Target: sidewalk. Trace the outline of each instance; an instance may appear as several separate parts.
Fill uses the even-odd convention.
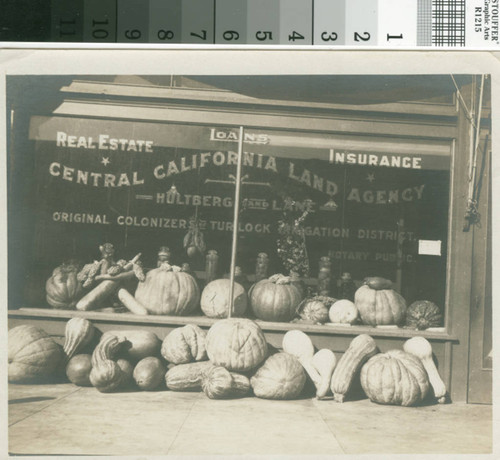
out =
[[[10,454],[171,455],[247,454],[260,455],[306,455],[418,453],[475,454],[490,453],[492,448],[492,406],[459,404],[437,405],[409,408],[377,405],[366,399],[337,404],[332,401],[318,401],[311,398],[293,401],[269,401],[252,397],[234,400],[210,400],[202,393],[184,393],[168,391],[101,394],[93,388],[82,388],[69,384],[51,385],[9,385],[9,450]]]

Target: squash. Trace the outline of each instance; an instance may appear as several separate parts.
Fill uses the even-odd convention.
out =
[[[106,393],[114,391],[127,383],[129,376],[126,371],[122,370],[125,366],[121,366],[114,360],[122,350],[130,346],[130,342],[123,338],[112,335],[103,336],[94,350],[91,358],[92,368],[89,377],[91,383],[98,391]]]
[[[80,351],[91,342],[94,337],[96,330],[90,321],[84,318],[74,317],[67,321],[65,328],[65,340],[63,350],[69,360],[75,353]]]
[[[406,303],[403,297],[393,289],[372,289],[367,285],[363,285],[355,292],[355,305],[359,312],[362,323],[370,326],[385,325],[400,325],[404,319],[406,308]]]
[[[300,303],[297,309],[297,312],[300,316],[300,318],[306,321],[309,321],[315,324],[322,324],[328,322],[328,316],[329,308],[330,304],[336,300],[332,298],[325,296],[317,296],[313,297],[307,298]]]
[[[206,338],[206,332],[196,325],[189,324],[173,330],[164,338],[161,348],[161,354],[166,361],[175,364],[182,364],[194,361],[202,361],[207,359],[206,348],[205,344]]]
[[[123,336],[114,335],[108,332],[104,334],[92,353],[92,367],[98,366],[101,361],[112,360],[118,359],[118,355],[125,350],[131,347],[131,343]]]
[[[372,289],[378,290],[382,290],[393,289],[393,285],[392,281],[389,280],[382,277],[367,277],[363,280],[363,284],[368,286]]]
[[[231,318],[218,321],[212,325],[207,334],[206,341],[206,346],[208,358],[216,365],[222,366],[231,371],[244,372],[253,369],[263,362],[267,356],[268,352],[267,342],[261,329],[255,322],[248,319],[238,318]]]
[[[147,309],[132,296],[125,288],[120,288],[117,294],[118,298],[123,305],[131,312],[138,315],[147,315],[148,313]]]
[[[430,327],[438,327],[442,326],[442,321],[443,317],[439,308],[435,303],[427,300],[417,300],[408,306],[406,313],[406,326],[413,329],[422,330],[428,329]]]
[[[83,293],[83,287],[81,283],[77,278],[79,268],[77,264],[72,262],[65,263],[54,269],[51,276],[47,281],[45,286],[46,294],[46,299],[49,305],[57,309],[75,309],[76,303]]]
[[[432,356],[432,347],[428,340],[423,337],[417,336],[406,341],[403,346],[404,351],[413,355],[420,359],[428,375],[431,386],[434,392],[434,396],[441,404],[446,402],[446,396],[447,392],[445,384],[441,378],[435,365]]]
[[[360,376],[361,386],[371,401],[381,404],[412,406],[420,403],[425,397],[429,389],[429,383],[426,371],[419,359],[412,355],[401,350],[390,350],[390,351],[373,356],[362,368]]]
[[[246,376],[229,371],[223,367],[219,366],[213,366],[204,373],[202,381],[202,389],[209,399],[224,399],[241,397],[247,395],[250,391],[250,381]]]
[[[107,359],[105,360],[100,360],[99,365],[93,366],[89,376],[89,379],[92,385],[100,392],[107,393],[117,390],[123,383],[126,379],[126,375],[121,369],[117,362]]]
[[[357,321],[359,312],[354,303],[347,299],[342,299],[333,303],[330,308],[329,313],[329,318],[331,323],[342,324],[347,324],[352,325]]]
[[[12,328],[8,332],[8,382],[14,382],[25,383],[34,382],[54,375],[63,361],[65,356],[62,347],[57,343],[44,331],[36,326],[28,325],[23,325]]]
[[[134,367],[132,363],[128,360],[126,359],[120,358],[116,360],[116,362],[120,368],[123,374],[122,382],[120,386],[122,388],[127,387],[131,385],[133,381],[133,375]]]
[[[366,334],[362,334],[355,337],[351,342],[348,348],[341,357],[333,373],[331,381],[331,389],[335,402],[343,403],[360,368],[366,361],[378,352],[377,346],[373,338]]]
[[[177,316],[188,315],[194,312],[198,306],[200,295],[199,289],[194,277],[186,272],[181,271],[180,267],[172,266],[168,264],[164,264],[159,267],[149,271],[144,282],[139,282],[135,293],[135,297],[138,302],[143,305],[150,314],[163,315],[172,315]]]
[[[80,299],[76,304],[76,309],[80,311],[88,311],[93,310],[104,307],[104,303],[115,293],[120,286],[120,284],[118,281],[108,280],[102,280],[99,284]]]
[[[76,354],[70,358],[66,366],[66,375],[69,381],[74,384],[78,386],[92,386],[89,377],[92,367],[91,358],[91,354]]]
[[[250,297],[250,304],[253,312],[257,318],[266,321],[287,322],[292,320],[302,299],[303,294],[301,288],[296,284],[292,282],[291,278],[280,274],[276,274],[267,279],[261,280],[252,287]]]
[[[209,361],[198,362],[178,365],[171,368],[165,373],[165,382],[168,389],[176,391],[200,391],[202,383],[203,376],[206,371],[214,365]]]
[[[310,338],[304,332],[297,330],[291,330],[286,332],[283,338],[282,343],[283,351],[296,357],[307,373],[317,388],[320,386],[321,381],[321,377],[319,373],[312,363],[312,359],[314,355],[314,346]]]
[[[101,338],[101,341],[110,336],[115,336],[122,339],[125,339],[130,342],[130,346],[126,351],[125,357],[129,359],[133,362],[136,362],[148,356],[159,356],[160,349],[162,343],[156,334],[150,331],[136,330],[113,330],[109,331],[106,331]]]
[[[317,388],[316,396],[318,400],[325,398],[330,388],[332,376],[337,362],[335,355],[330,349],[321,349],[313,355],[311,362],[312,366],[316,369],[320,376],[320,381],[316,388]]]
[[[229,296],[230,284],[230,279],[218,279],[210,282],[204,288],[201,296],[200,305],[202,310],[205,315],[211,318],[226,318],[228,314],[230,302]],[[247,308],[247,295],[244,288],[241,284],[234,282],[233,303],[233,308],[231,316],[235,317],[239,317],[243,316]]]
[[[285,352],[281,352],[270,356],[251,378],[250,382],[255,396],[266,399],[293,399],[298,397],[303,390],[306,380],[306,375],[304,370],[297,358]]]
[[[155,390],[165,382],[166,366],[159,358],[153,357],[146,357],[137,363],[133,371],[133,378],[138,388],[142,390],[149,391]]]

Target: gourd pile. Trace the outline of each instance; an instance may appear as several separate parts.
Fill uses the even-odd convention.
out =
[[[235,278],[233,299],[229,299],[229,279],[223,278],[210,279],[207,272],[207,281],[202,285],[187,263],[182,266],[171,265],[169,248],[161,247],[156,268],[145,270],[142,266],[139,254],[129,261],[123,260],[114,261],[114,248],[110,243],[100,246],[101,258],[81,268],[73,262],[63,264],[55,269],[46,284],[46,298],[49,305],[59,309],[127,311],[140,315],[166,315],[173,316],[204,315],[211,318],[241,317],[276,322],[297,322],[313,324],[330,324],[342,326],[360,324],[372,327],[401,326],[419,330],[442,326],[442,316],[438,306],[427,300],[416,301],[408,307],[404,298],[395,290],[391,281],[380,277],[367,277],[351,299],[338,299],[325,295],[318,280],[317,292],[313,293],[305,286],[300,278],[278,274],[263,278],[251,285],[240,278],[241,273]],[[229,316],[230,305],[232,310]]]
[[[131,390],[203,391],[210,399],[237,398],[253,394],[257,397],[269,399],[293,399],[304,395],[308,378],[315,385],[317,399],[344,402],[352,396],[353,384],[358,381],[368,398],[376,403],[406,406],[418,405],[428,396],[432,396],[442,404],[446,398],[446,388],[432,360],[432,347],[424,337],[413,337],[405,342],[403,349],[380,353],[373,338],[365,334],[356,336],[340,359],[329,349],[315,350],[311,340],[303,331],[291,330],[283,336],[282,349],[277,350],[268,344],[259,325],[250,319],[242,318],[223,319],[214,323],[207,332],[193,324],[173,329],[162,341],[153,332],[137,330],[118,330],[101,333],[87,319],[75,317],[67,321],[63,346],[53,338],[36,326],[21,325],[8,331],[8,382],[41,383],[63,371],[69,381],[80,386],[92,386],[102,393]]]

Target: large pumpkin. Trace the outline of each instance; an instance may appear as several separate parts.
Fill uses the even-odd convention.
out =
[[[230,303],[229,300],[230,279],[218,279],[212,281],[205,286],[201,296],[200,305],[203,312],[206,316],[213,318],[227,318]],[[231,316],[237,317],[241,316],[245,313],[247,306],[247,295],[242,285],[234,281],[233,304],[233,310]]]
[[[179,267],[167,265],[163,265],[158,268],[149,271],[144,282],[139,282],[135,295],[136,299],[152,314],[181,316],[191,314],[197,308],[200,297],[199,288],[194,278],[186,272],[182,272]]]
[[[265,321],[288,322],[294,318],[298,307],[302,300],[302,291],[296,284],[292,283],[290,277],[278,274],[258,282],[251,288],[250,297],[250,302],[252,310],[257,318]]]
[[[382,353],[374,356],[362,367],[360,377],[361,384],[364,391],[371,401],[382,404],[409,406],[415,405],[421,402],[427,394],[430,388],[428,376],[420,360],[414,356],[401,350],[391,350],[386,353]]]
[[[363,285],[355,292],[355,305],[359,312],[360,317],[363,324],[374,326],[379,325],[398,325],[404,320],[406,309],[406,303],[403,297],[393,289],[383,289],[379,290],[371,288],[367,285]]]
[[[54,269],[51,276],[46,283],[46,299],[49,305],[57,309],[75,309],[76,302],[79,300],[83,293],[83,288],[81,283],[77,278],[77,276],[79,269],[77,265],[72,263],[63,264]]]
[[[296,357],[290,354],[282,352],[273,355],[268,358],[251,379],[251,384],[254,393],[258,398],[273,399],[293,399],[299,396],[303,389],[306,381],[306,375],[302,365]]]
[[[44,331],[37,327],[29,325],[21,325],[9,330],[8,335],[8,381],[30,383],[51,376],[62,362],[64,355],[62,347],[58,344]]]
[[[406,314],[406,325],[407,327],[419,330],[424,330],[430,327],[438,327],[442,326],[442,315],[438,306],[433,302],[426,300],[419,300],[412,303],[408,308]]]
[[[209,358],[215,365],[222,366],[229,370],[233,371],[242,372],[250,370],[258,366],[268,356],[268,346],[261,328],[255,322],[248,319],[238,318],[230,318],[214,323],[207,333],[206,342],[207,354]]]

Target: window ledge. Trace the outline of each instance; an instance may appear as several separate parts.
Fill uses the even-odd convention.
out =
[[[176,325],[195,324],[199,326],[209,327],[219,320],[201,316],[162,316],[158,315],[142,316],[129,313],[114,313],[91,311],[58,310],[39,308],[21,308],[16,310],[8,310],[8,316],[14,318],[38,318],[69,319],[76,316],[96,321],[114,323],[130,323],[138,325]],[[419,331],[395,327],[394,328],[362,326],[320,325],[297,323],[271,322],[255,320],[264,331],[277,331],[300,330],[307,333],[322,335],[342,335],[355,336],[363,333],[376,337],[410,338],[416,336],[421,336],[434,341],[457,341],[457,338],[443,331]]]

